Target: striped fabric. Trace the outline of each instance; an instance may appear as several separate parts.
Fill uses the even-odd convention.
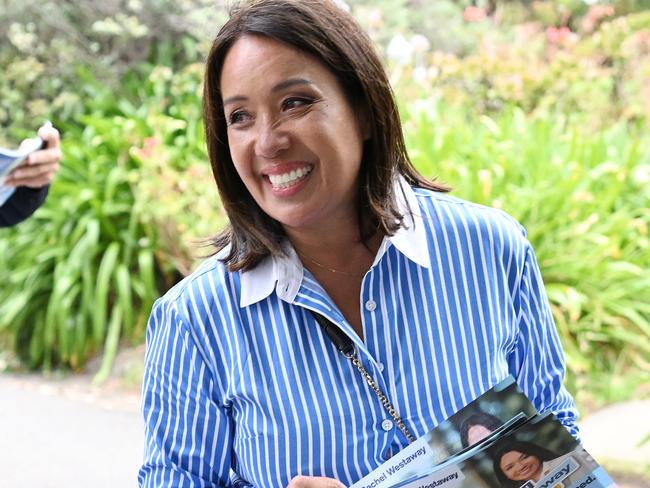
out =
[[[365,338],[362,342],[312,275],[304,268],[289,245],[286,258],[269,258],[248,273],[228,273],[216,257],[209,260],[155,303],[148,327],[143,409],[146,427],[145,459],[138,478],[141,487],[209,487],[248,484],[257,487],[284,487],[297,474],[329,476],[351,485],[408,443],[351,363],[339,354],[309,313],[313,309],[340,326],[353,339],[364,365],[387,394],[411,431],[421,436],[511,373],[539,411],[552,410],[573,435],[577,435],[575,404],[562,385],[564,370],[563,356],[535,258],[521,226],[503,212],[403,184],[407,197],[401,204],[414,210],[414,215],[394,237],[384,239],[374,264],[363,279],[360,301]]]

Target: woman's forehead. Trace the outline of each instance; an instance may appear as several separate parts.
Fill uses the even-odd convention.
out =
[[[502,463],[515,460],[521,457],[523,453],[520,451],[514,450],[510,450],[503,454],[501,458]]]
[[[234,43],[225,57],[220,79],[220,83],[224,98],[247,87],[280,86],[288,80],[302,80],[311,83],[319,83],[328,82],[336,78],[324,64],[309,54],[285,43],[261,36],[243,36]]]

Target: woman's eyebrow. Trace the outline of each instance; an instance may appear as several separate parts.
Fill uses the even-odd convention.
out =
[[[302,78],[292,78],[281,82],[272,87],[271,91],[275,93],[297,85],[311,85],[314,83],[308,79]],[[248,100],[248,97],[241,95],[236,95],[223,100],[223,106],[234,103]]]
[[[277,84],[272,88],[272,92],[277,92],[298,85],[309,85],[314,84],[310,80],[303,78],[291,78]]]
[[[242,95],[236,95],[223,100],[223,106],[225,107],[226,105],[234,103],[248,100],[248,97],[246,97]]]

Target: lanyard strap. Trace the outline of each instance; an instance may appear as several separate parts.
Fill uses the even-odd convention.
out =
[[[312,314],[325,333],[341,353],[345,357],[350,360],[362,376],[370,388],[374,391],[384,408],[392,418],[409,443],[413,443],[415,439],[396,410],[387,397],[379,387],[373,378],[367,371],[363,365],[357,354],[352,340],[338,327],[326,318],[318,313],[311,311]]]

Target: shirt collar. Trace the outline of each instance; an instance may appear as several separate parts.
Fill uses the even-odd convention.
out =
[[[286,240],[281,247],[286,255],[272,255],[265,258],[252,269],[241,273],[241,284],[240,307],[246,307],[266,298],[275,290],[279,298],[290,303],[294,301],[301,285],[304,271],[302,264],[290,243]]]
[[[283,245],[283,249],[286,255],[268,256],[252,269],[241,273],[241,284],[240,307],[246,307],[266,298],[275,290],[279,298],[290,303],[294,301],[302,282],[304,271],[302,264],[290,243],[286,241]],[[425,228],[419,205],[414,191],[401,175],[395,183],[398,210],[404,216],[402,224],[393,236],[384,238],[373,263],[374,267],[390,246],[394,245],[396,249],[412,261],[426,268],[430,268],[430,261]]]
[[[398,211],[403,215],[403,222],[394,235],[384,239],[375,259],[373,266],[379,261],[391,243],[399,251],[412,261],[421,266],[428,269],[430,266],[429,250],[424,222],[418,201],[415,193],[413,189],[400,174],[396,182],[395,187]]]

